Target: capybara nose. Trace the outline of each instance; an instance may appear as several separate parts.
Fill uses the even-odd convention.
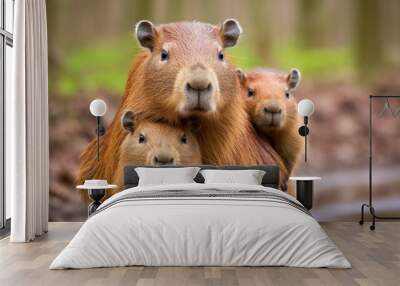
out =
[[[211,91],[212,86],[210,82],[206,81],[202,81],[197,80],[190,82],[189,81],[186,85],[186,87],[187,91],[195,93],[199,96],[206,94],[209,91]]]
[[[212,89],[212,85],[209,72],[205,66],[199,63],[194,65],[190,68],[190,74],[187,80],[186,85],[186,91],[188,95],[194,95],[199,96],[208,95]]]
[[[264,107],[264,112],[266,113],[270,113],[274,114],[277,113],[281,113],[282,111],[282,109],[280,107],[276,106],[266,106],[268,107]]]
[[[158,154],[154,157],[153,161],[154,165],[170,165],[174,164],[174,157],[168,154]]]
[[[209,69],[202,64],[197,63],[185,71],[183,84],[185,100],[185,103],[182,108],[184,112],[208,112],[215,111],[216,107],[216,95],[215,91],[218,90],[218,83],[215,79],[215,75],[212,70]]]

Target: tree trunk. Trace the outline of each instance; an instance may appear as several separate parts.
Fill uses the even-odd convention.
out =
[[[355,55],[358,72],[359,77],[364,79],[372,76],[381,65],[383,57],[380,26],[381,21],[380,16],[378,0],[357,0],[355,12],[357,12],[355,24]]]
[[[251,13],[253,16],[252,20],[253,22],[253,37],[254,45],[257,55],[261,58],[263,65],[273,65],[272,48],[271,32],[267,22],[268,17],[266,16],[267,6],[265,6],[269,4],[269,1],[261,0],[256,0],[249,3],[251,7]]]
[[[324,25],[321,17],[322,13],[321,9],[323,2],[320,0],[302,0],[300,6],[299,13],[300,11],[299,23],[299,27],[301,38],[301,43],[303,48],[311,48],[320,47],[323,45]]]

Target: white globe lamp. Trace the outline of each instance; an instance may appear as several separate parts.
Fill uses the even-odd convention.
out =
[[[100,117],[104,116],[107,110],[107,106],[104,100],[98,99],[94,99],[90,104],[90,111],[92,115],[96,117]]]
[[[302,99],[298,104],[298,111],[301,116],[303,116],[307,117],[312,115],[314,111],[314,104],[311,100],[307,99]]]

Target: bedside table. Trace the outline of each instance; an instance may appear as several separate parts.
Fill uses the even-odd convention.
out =
[[[311,210],[313,205],[313,189],[314,181],[318,180],[322,180],[321,179],[320,177],[290,177],[289,179],[293,181],[296,181],[296,199],[303,204],[306,209]]]
[[[112,189],[118,187],[115,185],[109,185],[106,180],[86,180],[84,184],[85,185],[80,185],[75,188],[79,189],[83,189],[87,190],[89,198],[90,197],[92,201],[92,202],[88,207],[88,217],[94,212],[98,209],[97,208],[101,205],[101,200],[104,196],[106,192],[107,189]]]

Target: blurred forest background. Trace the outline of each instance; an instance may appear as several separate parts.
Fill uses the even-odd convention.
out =
[[[123,92],[128,71],[139,47],[133,37],[134,23],[145,18],[157,24],[185,20],[195,20],[217,24],[228,18],[237,18],[240,22],[244,31],[238,46],[227,51],[236,65],[246,70],[262,66],[273,67],[286,70],[296,66],[303,72],[303,80],[295,95],[297,99],[311,98],[317,107],[311,119],[311,132],[308,164],[300,163],[295,175],[312,175],[324,177],[317,185],[313,212],[318,220],[350,220],[359,216],[360,204],[368,199],[368,94],[383,95],[400,95],[400,1],[396,0],[258,0],[250,1],[228,0],[153,0],[149,1],[129,0],[47,0],[50,83],[50,149],[51,161],[50,220],[55,221],[66,221],[85,220],[86,208],[75,188],[80,153],[94,136],[95,120],[89,113],[89,104],[92,99],[101,98],[107,102],[109,108],[105,118],[106,126],[111,122]],[[381,117],[377,116],[384,103],[378,100],[374,106],[374,190],[376,205],[380,214],[400,213],[400,111],[396,120],[387,113]],[[390,100],[393,110],[400,109],[400,100]]]

